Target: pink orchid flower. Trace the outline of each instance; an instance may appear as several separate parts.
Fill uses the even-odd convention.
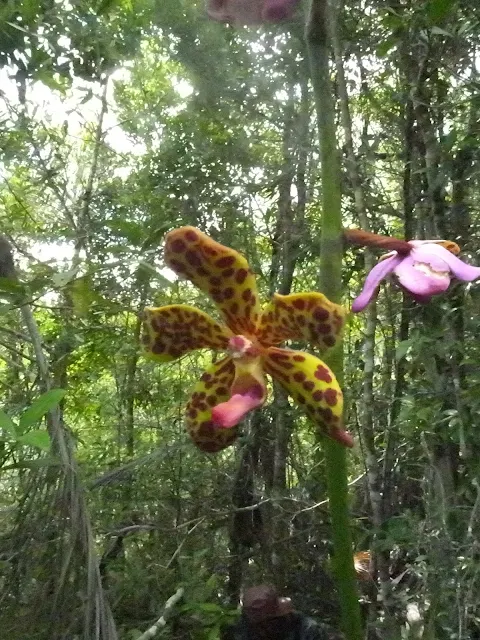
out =
[[[459,247],[453,242],[437,240],[427,240],[425,241],[408,241],[407,251],[394,251],[384,256],[368,275],[361,293],[354,301],[352,305],[352,312],[360,312],[368,305],[375,296],[382,280],[393,273],[401,287],[410,293],[417,302],[423,303],[427,302],[434,296],[445,292],[448,288],[453,277],[465,282],[470,282],[480,277],[480,268],[469,265],[453,255],[459,252]]]
[[[218,21],[231,23],[237,25],[258,25],[268,22],[280,22],[292,18],[299,3],[299,0],[207,0],[207,12],[210,18]]]

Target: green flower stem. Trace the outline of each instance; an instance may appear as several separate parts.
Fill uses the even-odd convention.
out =
[[[328,8],[326,0],[311,0],[306,25],[306,38],[317,117],[320,146],[323,206],[319,288],[332,302],[341,303],[342,295],[342,267],[343,249],[341,203],[341,164],[336,138],[334,93],[329,70],[329,49]],[[342,615],[342,624],[347,640],[362,640],[363,636],[357,587],[353,561],[353,545],[348,500],[347,450],[338,443],[328,440],[325,444],[327,483],[332,526],[332,534],[334,554],[332,565],[337,583]],[[328,362],[341,384],[343,376],[343,350],[340,344],[330,355]]]

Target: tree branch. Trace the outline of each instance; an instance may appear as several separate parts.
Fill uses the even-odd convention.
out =
[[[168,616],[175,605],[183,596],[185,590],[181,586],[165,603],[163,612],[160,618],[146,631],[136,640],[149,640],[157,635],[160,629],[166,626]]]

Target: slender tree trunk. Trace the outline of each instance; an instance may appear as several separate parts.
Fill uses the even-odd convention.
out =
[[[276,230],[272,252],[272,262],[270,274],[270,295],[276,291],[285,296],[291,292],[295,268],[300,251],[306,201],[306,192],[305,177],[309,149],[308,104],[308,89],[304,78],[299,112],[295,113],[293,106],[294,94],[292,87],[291,109],[287,110],[284,126],[283,152],[284,158],[282,177],[279,187]],[[274,497],[283,496],[287,489],[287,479],[286,475],[288,452],[293,426],[288,396],[281,386],[274,383],[274,399],[271,407],[272,413],[274,439],[273,454],[273,473],[271,477],[271,484],[267,484],[267,490]],[[271,560],[275,573],[275,580],[280,588],[285,585],[288,571],[288,550],[289,528],[284,518],[278,519],[276,508],[269,508],[271,540],[272,548]],[[294,182],[297,189],[297,203],[293,205],[291,192]]]
[[[362,442],[365,454],[366,474],[370,500],[372,519],[376,531],[380,533],[384,520],[382,498],[382,476],[375,443],[375,427],[374,422],[375,400],[374,389],[375,343],[377,319],[376,304],[373,300],[365,311],[365,321],[363,351],[363,393],[360,418]],[[349,101],[343,63],[342,47],[337,29],[334,35],[334,47],[337,76],[337,83],[345,141],[347,171],[353,190],[356,213],[362,229],[370,232],[370,226],[365,199],[361,169],[355,155]],[[373,554],[374,565],[378,571],[381,599],[387,616],[389,608],[390,580],[389,571],[389,553],[384,551]],[[365,273],[369,273],[375,262],[372,252],[366,247],[364,254]]]
[[[150,281],[137,272],[137,286],[140,290],[140,298],[138,304],[136,317],[131,335],[131,342],[130,351],[127,356],[125,364],[125,372],[123,378],[123,383],[118,391],[120,395],[119,400],[122,423],[123,438],[125,442],[126,452],[127,458],[133,458],[135,451],[135,414],[136,376],[141,344],[140,341],[142,322],[140,315],[140,311],[144,309],[149,295]]]
[[[339,151],[336,144],[335,111],[329,64],[330,40],[330,19],[328,3],[324,0],[311,0],[306,26],[306,37],[316,109],[322,171],[322,194],[323,204],[319,289],[332,301],[340,303],[342,299],[342,278],[343,232],[341,205],[341,169]],[[348,485],[347,458],[345,449],[334,441],[324,441],[323,445],[325,452],[329,504],[332,521],[332,537],[334,550],[333,565],[339,594],[343,626],[347,640],[359,640],[363,637],[357,588],[353,563],[353,545],[348,504]],[[343,379],[343,344],[329,353],[328,362],[342,385]]]

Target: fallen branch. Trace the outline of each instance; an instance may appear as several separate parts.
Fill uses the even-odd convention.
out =
[[[146,631],[136,640],[148,640],[154,637],[158,632],[161,628],[165,627],[167,622],[167,618],[170,612],[178,601],[183,597],[184,591],[183,587],[180,587],[165,603],[163,612],[160,618]]]

